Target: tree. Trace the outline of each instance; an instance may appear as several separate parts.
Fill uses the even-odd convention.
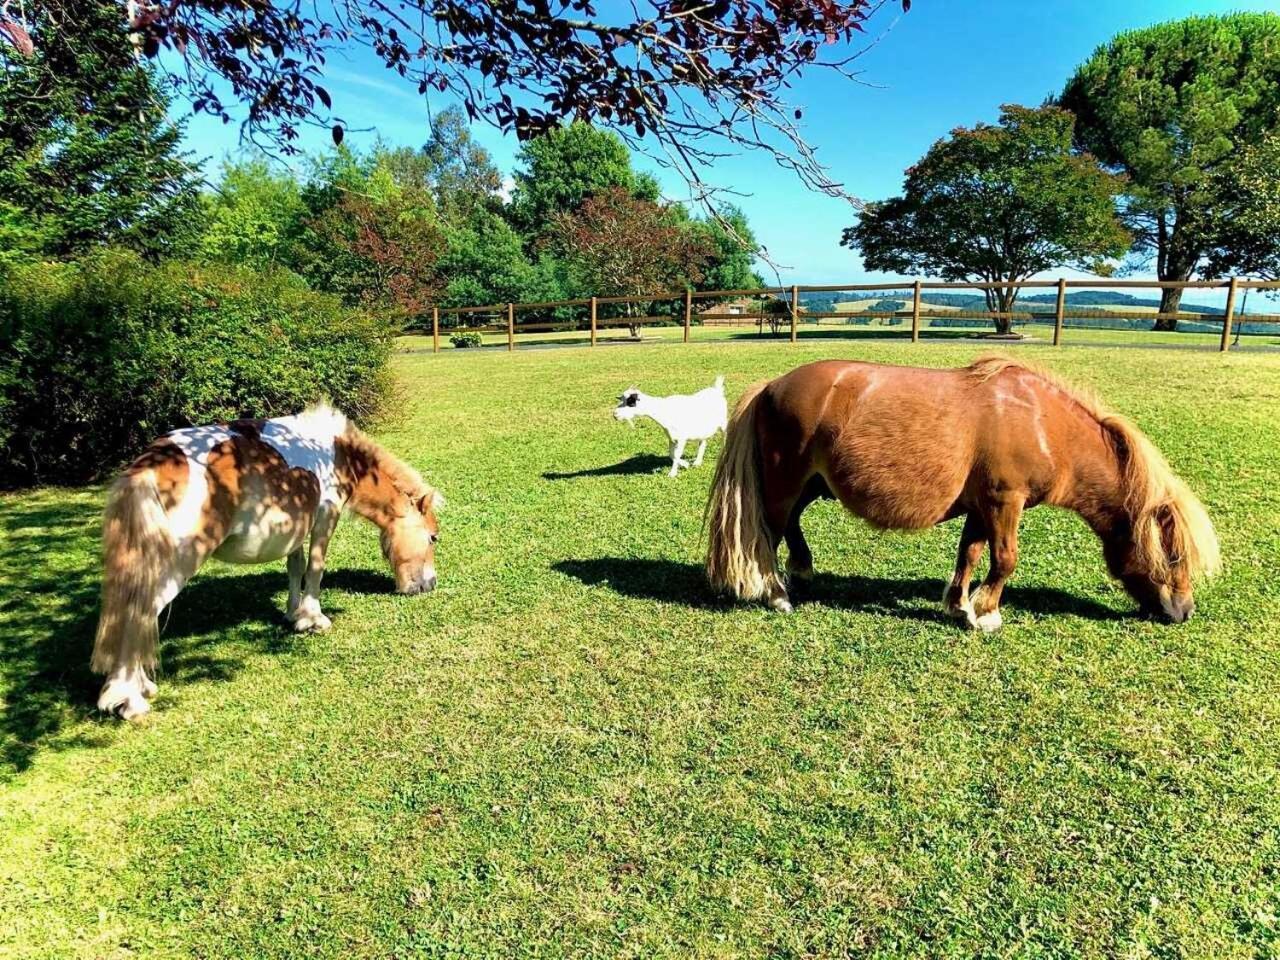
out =
[[[446,243],[430,193],[419,186],[397,183],[390,170],[368,157],[340,147],[313,162],[311,179],[299,192],[306,211],[292,255],[294,268],[316,289],[339,294],[350,305],[360,305],[403,322],[418,318],[437,300],[443,284],[435,267]]]
[[[531,242],[543,237],[556,217],[576,211],[586,198],[603,191],[618,188],[637,198],[656,202],[659,193],[656,181],[650,176],[636,172],[631,166],[631,155],[626,145],[616,134],[580,122],[551,131],[522,145],[518,154],[510,212],[513,223]]]
[[[1123,34],[1098,49],[1068,82],[1058,102],[1077,114],[1076,137],[1079,146],[1128,178],[1124,214],[1134,234],[1134,252],[1154,260],[1160,281],[1183,281],[1204,269],[1213,238],[1225,235],[1214,213],[1228,209],[1214,193],[1222,182],[1214,173],[1235,154],[1276,129],[1280,107],[1280,16],[1243,13],[1217,17],[1195,17]],[[1162,292],[1160,314],[1176,314],[1183,291],[1168,289]],[[1176,329],[1176,319],[1157,320],[1156,329]]]
[[[1280,175],[1280,133],[1270,133],[1259,143],[1245,146],[1230,162],[1218,167],[1210,191],[1218,203],[1209,216],[1215,228],[1210,237],[1205,274],[1220,276],[1232,273],[1253,275],[1268,279],[1280,279]]]
[[[647,136],[682,174],[697,182],[699,167],[715,158],[717,142],[766,149],[815,188],[840,194],[805,142],[783,94],[803,68],[817,65],[849,75],[853,41],[863,34],[868,17],[882,5],[874,0],[779,0],[763,5],[750,0],[719,0],[711,5],[687,0],[653,0],[600,16],[592,0],[576,0],[553,7],[542,0],[340,0],[335,4],[230,4],[222,0],[140,0],[124,5],[136,45],[150,58],[167,49],[180,67],[173,72],[197,110],[230,119],[228,100],[246,105],[249,131],[269,130],[290,149],[303,122],[332,122],[336,140],[344,129],[321,82],[326,57],[344,42],[364,45],[420,91],[452,91],[473,119],[482,115],[525,140],[572,120],[600,120],[639,140]],[[52,20],[74,30],[82,0],[45,0],[39,5]],[[21,26],[14,14],[0,14],[0,22]]]
[[[223,165],[221,178],[215,190],[205,196],[206,224],[201,243],[202,252],[208,259],[262,268],[270,264],[292,263],[295,245],[306,210],[296,180],[290,174],[272,171],[266,162],[261,159]]]
[[[698,288],[706,290],[756,288],[764,286],[764,281],[754,269],[754,260],[759,246],[744,212],[736,206],[726,205],[717,210],[714,216],[690,221],[690,229],[709,252]]]
[[[497,210],[501,204],[502,177],[488,152],[472,138],[465,116],[458,107],[450,107],[432,117],[430,140],[419,149],[404,147],[389,149],[380,147],[375,153],[375,163],[388,169],[397,183],[422,187],[433,195],[441,220],[446,223],[460,225],[478,208]]]
[[[1027,108],[1006,104],[997,125],[980,124],[971,129],[959,128],[933,145],[922,160],[906,172],[903,196],[867,205],[858,223],[844,231],[842,244],[860,250],[867,268],[905,274],[923,273],[949,280],[983,281],[1000,285],[986,290],[987,310],[1008,315],[1016,298],[1018,281],[1065,263],[1103,273],[1107,259],[1123,255],[1129,239],[1116,214],[1114,199],[1121,179],[1100,169],[1092,157],[1071,154],[1073,116],[1057,107]],[[1005,334],[1012,328],[1009,316],[996,317],[996,331]]]
[[[37,237],[40,253],[72,256],[106,244],[128,247],[153,258],[191,248],[199,231],[199,173],[180,150],[181,129],[167,119],[168,99],[149,69],[139,66],[129,47],[117,4],[109,0],[80,0],[75,31],[67,31],[39,5],[30,33],[35,45],[29,57],[5,57],[0,46],[0,205],[21,213],[26,237]]]
[[[557,213],[552,226],[552,243],[568,263],[581,286],[593,294],[605,296],[639,296],[662,293],[697,283],[710,252],[705,245],[681,226],[678,215],[670,208],[632,195],[620,186],[589,196],[574,213]],[[635,303],[627,303],[627,317],[635,317]],[[639,337],[638,324],[629,324],[632,337]]]
[[[477,206],[464,223],[446,228],[446,249],[437,268],[446,284],[441,303],[450,306],[478,305],[529,300],[534,301],[557,299],[561,295],[558,289],[548,289],[543,276],[526,257],[521,239],[501,216]]]

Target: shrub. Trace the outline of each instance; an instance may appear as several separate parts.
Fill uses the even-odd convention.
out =
[[[386,393],[392,329],[364,313],[342,307],[336,298],[310,291],[294,274],[181,263],[150,267],[131,254],[111,250],[76,263],[20,265],[0,274],[0,486],[37,482],[84,482],[100,477],[139,452],[152,438],[177,427],[239,417],[272,416],[295,411],[324,395],[358,419],[373,415]]]
[[[473,332],[464,332],[454,334],[449,338],[454,347],[461,349],[465,348],[482,346],[482,337],[479,333]]]

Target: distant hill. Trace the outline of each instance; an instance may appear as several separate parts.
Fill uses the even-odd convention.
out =
[[[913,295],[909,285],[901,290],[801,293],[802,306],[813,312],[857,312],[871,308],[862,304],[866,301],[884,302],[901,301],[908,308]],[[1119,312],[1156,311],[1159,307],[1159,298],[1139,297],[1119,291],[1097,291],[1084,290],[1067,293],[1066,304],[1070,307],[1080,308],[1097,307]],[[953,310],[982,311],[987,310],[985,298],[981,293],[953,293],[938,291],[923,291],[921,304]],[[1044,313],[1047,304],[1050,313],[1056,301],[1056,292],[1019,297],[1014,309]],[[1208,316],[1222,316],[1225,308],[1184,302],[1179,307],[1180,312]]]

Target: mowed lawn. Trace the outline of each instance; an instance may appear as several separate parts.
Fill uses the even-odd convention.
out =
[[[988,637],[956,628],[937,604],[953,562],[958,522],[918,535],[876,533],[825,502],[805,514],[819,575],[792,617],[716,601],[703,585],[699,522],[714,463],[669,481],[662,473],[666,439],[652,424],[630,429],[610,416],[615,396],[632,383],[654,393],[694,390],[725,373],[730,394],[806,360],[835,356],[936,365],[965,363],[984,349],[971,343],[670,344],[397,358],[403,414],[378,433],[447,493],[436,594],[396,597],[372,528],[351,517],[338,528],[323,597],[333,633],[295,637],[283,625],[284,567],[208,567],[176,601],[163,624],[161,693],[149,722],[131,727],[90,713],[96,685],[85,669],[96,614],[98,522],[103,490],[44,490],[0,496],[0,955],[30,957],[1257,957],[1280,951],[1280,354],[1019,346],[1016,356],[1050,364],[1136,419],[1204,499],[1219,528],[1226,570],[1197,596],[1197,617],[1181,629],[1135,620],[1131,602],[1106,577],[1096,539],[1076,517],[1040,508],[1027,514],[1003,631]]]

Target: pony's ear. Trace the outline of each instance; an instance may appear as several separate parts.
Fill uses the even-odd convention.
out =
[[[434,511],[440,511],[446,504],[444,496],[437,490],[433,488],[419,498],[416,504],[417,509],[424,514],[429,510]]]

